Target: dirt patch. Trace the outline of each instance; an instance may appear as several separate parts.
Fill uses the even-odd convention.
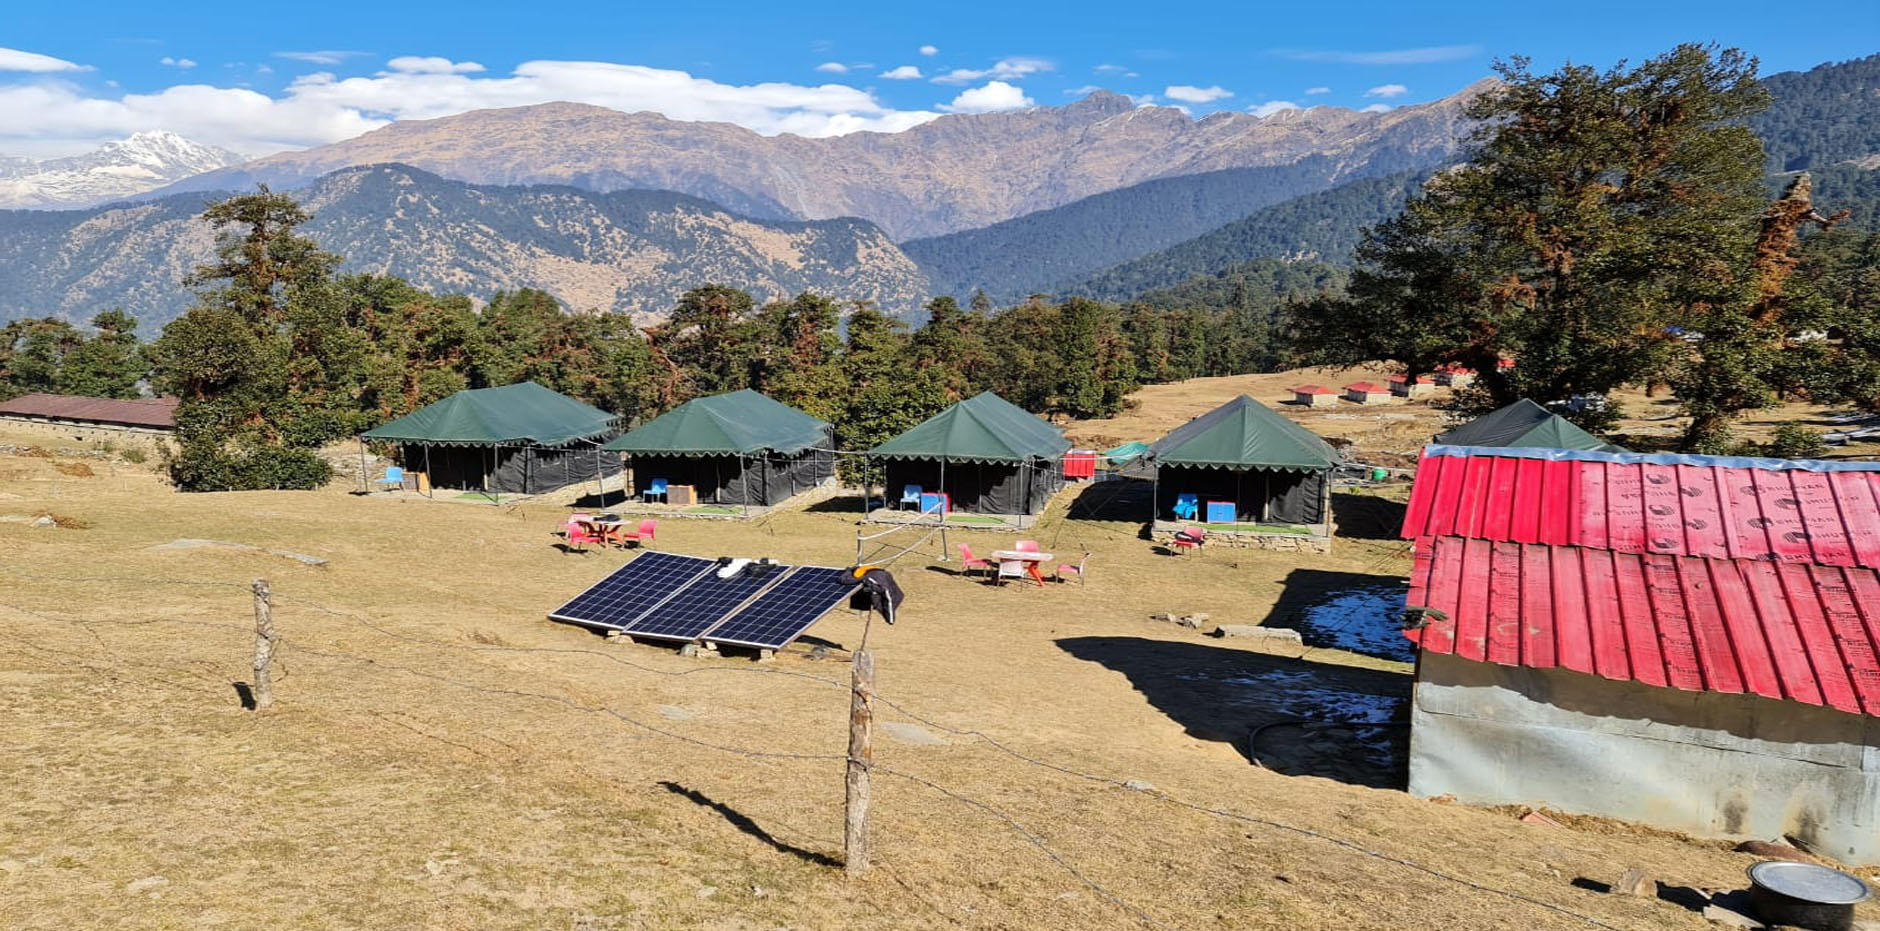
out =
[[[28,446],[21,449],[17,450],[15,454],[23,457],[49,459],[53,458],[53,454],[48,450],[42,447],[34,446]]]
[[[84,463],[72,462],[55,462],[54,466],[55,470],[64,475],[76,477],[92,477],[96,474],[90,466]]]
[[[58,528],[70,530],[86,530],[92,527],[91,522],[78,518],[53,512],[49,512],[38,516],[42,519],[48,519]]]

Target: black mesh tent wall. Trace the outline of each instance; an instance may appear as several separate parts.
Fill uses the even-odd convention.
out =
[[[600,450],[596,444],[585,442],[562,447],[518,446],[480,446],[402,444],[399,459],[407,469],[426,471],[434,488],[446,489],[477,490],[506,493],[540,494],[573,484],[595,481],[598,477],[619,475],[622,467],[617,454]]]
[[[1295,524],[1320,524],[1326,521],[1324,510],[1326,483],[1330,472],[1308,472],[1273,470],[1244,470],[1166,465],[1159,469],[1158,519],[1178,520],[1173,510],[1180,494],[1195,494],[1198,500],[1196,521],[1206,517],[1206,503],[1211,500],[1235,502],[1237,522],[1265,522]]]
[[[692,485],[702,503],[771,506],[826,483],[836,472],[832,437],[819,448],[808,448],[791,455],[770,451],[744,456],[729,455],[631,454],[628,459],[636,488],[645,489],[652,480],[663,479],[673,485]]]
[[[899,500],[906,485],[918,485],[926,491],[946,490],[952,510],[958,512],[993,514],[1037,514],[1063,483],[1061,471],[1054,463],[1035,461],[1020,464],[949,461],[926,459],[890,459],[882,461],[885,468],[885,490],[891,505]]]

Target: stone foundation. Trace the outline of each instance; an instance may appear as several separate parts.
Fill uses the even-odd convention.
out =
[[[1328,535],[1318,534],[1264,533],[1241,531],[1217,531],[1209,530],[1203,548],[1223,547],[1326,554],[1330,553],[1332,538]],[[1172,544],[1175,534],[1171,532],[1156,531],[1151,535],[1154,542],[1167,546]]]

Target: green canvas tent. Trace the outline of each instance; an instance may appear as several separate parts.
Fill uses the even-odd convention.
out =
[[[1612,452],[1626,452],[1623,448],[1603,441],[1531,400],[1522,399],[1435,437],[1432,442],[1443,445],[1501,447],[1547,448]]]
[[[908,485],[916,485],[925,491],[945,491],[955,511],[1000,514],[1037,514],[1063,481],[1061,459],[1071,445],[1059,429],[988,391],[957,403],[907,431],[868,451],[867,456],[884,464],[889,499],[897,499]]]
[[[1322,438],[1243,394],[1171,431],[1151,447],[1145,458],[1155,468],[1157,518],[1182,519],[1174,512],[1183,496],[1194,495],[1197,520],[1207,520],[1210,502],[1232,504],[1235,522],[1274,522],[1296,524],[1326,524],[1330,476],[1339,456]]]
[[[605,444],[604,449],[628,454],[637,487],[644,488],[651,480],[664,479],[670,484],[691,485],[702,502],[770,506],[830,480],[834,473],[832,426],[753,390],[745,390],[694,399]]]
[[[600,454],[595,443],[615,433],[618,417],[531,381],[505,386],[461,391],[362,434],[362,440],[398,443],[402,465],[428,473],[433,487],[520,493],[539,493],[620,471],[617,457]]]

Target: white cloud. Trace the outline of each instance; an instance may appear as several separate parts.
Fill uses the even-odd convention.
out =
[[[1105,89],[1096,85],[1085,85],[1077,88],[1064,89],[1063,93],[1069,95],[1082,97]]]
[[[1404,95],[1408,92],[1408,88],[1400,84],[1385,84],[1370,88],[1364,93],[1364,97],[1371,97],[1389,99]]]
[[[51,56],[8,48],[0,47],[0,72],[26,72],[41,73],[92,70],[89,66],[85,66]]]
[[[955,113],[981,113],[1016,109],[1034,106],[1035,102],[1025,94],[1020,87],[1001,81],[992,81],[982,86],[964,91],[947,104],[940,105],[939,110]]]
[[[927,44],[919,47],[918,51],[920,55],[930,57],[938,54],[939,50],[935,45]]]
[[[479,73],[486,70],[484,66],[475,62],[454,62],[442,57],[399,56],[389,60],[386,65],[391,71],[412,74],[466,74]]]
[[[1308,95],[1319,95],[1331,93],[1331,88],[1322,86],[1308,88],[1304,93]]]
[[[1276,49],[1269,54],[1294,60],[1370,65],[1430,64],[1460,60],[1480,56],[1484,51],[1482,46],[1471,44],[1373,51]]]
[[[475,109],[512,107],[558,101],[586,103],[628,112],[655,110],[673,119],[733,122],[765,134],[835,135],[864,130],[895,132],[934,118],[934,111],[890,109],[865,90],[838,84],[810,86],[784,83],[726,84],[674,70],[605,62],[529,61],[507,76],[471,74],[461,64],[414,58],[402,63],[418,70],[390,70],[367,76],[340,78],[328,73],[304,75],[276,94],[205,84],[182,84],[147,93],[97,93],[62,80],[0,85],[0,151],[46,156],[72,154],[139,130],[168,129],[196,140],[242,152],[263,153],[327,143],[352,137],[399,119],[431,119]],[[998,108],[1012,102],[999,100],[1000,91],[981,88],[960,105]]]
[[[1282,111],[1301,109],[1300,105],[1291,101],[1277,100],[1250,106],[1247,111],[1258,117],[1266,117]]]
[[[848,66],[839,62],[829,61],[816,65],[814,70],[818,72],[837,74],[846,74],[849,70]]]
[[[1391,105],[1380,103],[1374,103],[1363,108],[1358,112],[1371,113],[1378,113],[1387,112],[1393,109]]]
[[[892,80],[913,80],[923,78],[922,74],[918,67],[911,65],[902,65],[880,73],[880,78]]]
[[[1217,85],[1204,88],[1187,85],[1173,85],[1165,88],[1164,93],[1168,98],[1188,103],[1206,103],[1232,97],[1233,93]]]
[[[1138,95],[1127,95],[1134,105],[1138,107],[1154,106],[1158,99],[1156,94],[1140,94]]]
[[[160,64],[186,70],[197,66],[197,62],[187,58],[177,58],[169,56],[165,56],[158,60]]]
[[[942,84],[965,84],[988,78],[1004,81],[1016,80],[1032,74],[1055,70],[1055,65],[1048,60],[1028,57],[1009,57],[998,61],[989,69],[955,69],[933,77],[932,82]]]
[[[1124,66],[1105,63],[1107,64],[1100,64],[1094,67],[1093,71],[1099,73],[1121,73],[1128,69]]]
[[[317,51],[282,51],[273,53],[275,57],[321,65],[338,65],[350,58],[369,54],[361,51],[339,50],[321,50]]]

